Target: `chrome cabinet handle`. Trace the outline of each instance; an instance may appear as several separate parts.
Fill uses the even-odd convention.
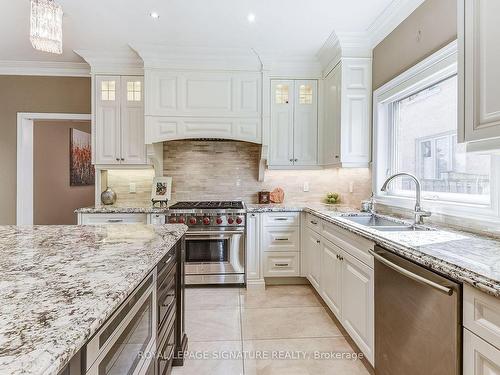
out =
[[[173,255],[170,255],[168,259],[164,261],[164,264],[167,264],[171,262],[174,257]]]
[[[437,290],[450,296],[453,294],[453,289],[443,286],[437,283],[427,279],[393,263],[371,250],[368,250],[370,254],[374,256],[374,258],[388,267],[401,274],[409,278],[421,283],[429,286]]]
[[[293,159],[289,159],[290,162],[293,162],[295,160]]]
[[[294,162],[298,162],[298,159],[294,159]]]
[[[287,219],[288,218],[279,217],[277,218],[276,218],[273,220],[280,221],[286,221]]]
[[[112,223],[124,222],[123,221],[123,219],[108,219],[107,222]]]
[[[318,244],[322,241],[319,240],[316,240],[316,241]]]
[[[275,267],[288,267],[289,265],[289,263],[275,263]]]
[[[339,155],[335,155],[335,158],[338,159],[339,157]]]
[[[116,161],[120,161],[120,158],[116,158]]]
[[[164,307],[168,307],[167,308],[171,306],[175,300],[176,299],[172,299],[169,303],[162,303],[163,308]],[[166,298],[170,297],[174,297],[175,296],[175,292],[174,294],[170,293],[166,295]]]
[[[276,241],[287,241],[290,239],[286,238],[275,238]]]
[[[315,221],[311,220],[311,222],[310,220],[311,224],[315,225],[319,224]]]
[[[125,159],[123,158],[120,159],[121,161],[125,161]]]

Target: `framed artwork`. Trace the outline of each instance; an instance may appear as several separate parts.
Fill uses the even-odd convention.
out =
[[[153,181],[152,192],[152,200],[156,202],[160,201],[161,202],[166,202],[171,199],[171,195],[172,177],[154,177]]]
[[[80,186],[95,185],[95,170],[91,160],[91,134],[72,128],[70,130],[70,186]]]

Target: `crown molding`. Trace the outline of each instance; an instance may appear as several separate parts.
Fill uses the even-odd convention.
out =
[[[195,47],[184,47],[146,44],[131,44],[130,47],[144,60],[144,69],[185,69],[208,70],[227,70],[250,71],[261,71],[262,67],[261,61],[257,53],[252,49],[248,48],[217,48]]]
[[[55,76],[78,77],[90,77],[90,69],[89,65],[85,63],[65,62],[28,61],[0,60],[0,75],[17,75],[40,76]]]
[[[426,0],[393,0],[377,17],[373,23],[369,27],[366,31],[370,39],[371,48],[375,47],[386,37],[400,24],[416,9]]]
[[[262,62],[262,68],[270,77],[290,77],[321,78],[322,74],[322,66],[320,61],[315,56],[303,55],[281,55],[265,54],[266,53],[259,55]]]
[[[92,74],[108,74],[131,75],[144,75],[144,65],[142,59],[132,50],[127,48],[127,50],[75,50],[74,52],[81,56],[90,66]]]

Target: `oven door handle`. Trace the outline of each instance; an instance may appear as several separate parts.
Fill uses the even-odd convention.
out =
[[[189,232],[189,230],[186,234],[187,237],[194,236],[199,236],[212,237],[223,235],[243,234],[245,234],[243,230],[239,231],[215,231],[211,232],[209,231]]]

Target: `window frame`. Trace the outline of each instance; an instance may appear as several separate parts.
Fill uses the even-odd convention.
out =
[[[457,74],[458,68],[458,60],[457,41],[454,41],[374,91],[373,100],[373,190],[376,201],[382,204],[399,208],[414,209],[415,197],[413,192],[408,192],[408,194],[394,195],[389,192],[382,192],[380,188],[387,177],[392,174],[391,167],[396,162],[397,146],[393,132],[395,131],[394,121],[396,117],[394,103]],[[425,209],[442,214],[454,216],[460,216],[467,215],[468,218],[480,220],[489,219],[498,220],[500,216],[499,202],[500,198],[500,166],[499,157],[491,155],[490,204],[471,203],[466,201],[459,202],[446,200],[431,199],[427,197],[422,197],[422,204]]]

